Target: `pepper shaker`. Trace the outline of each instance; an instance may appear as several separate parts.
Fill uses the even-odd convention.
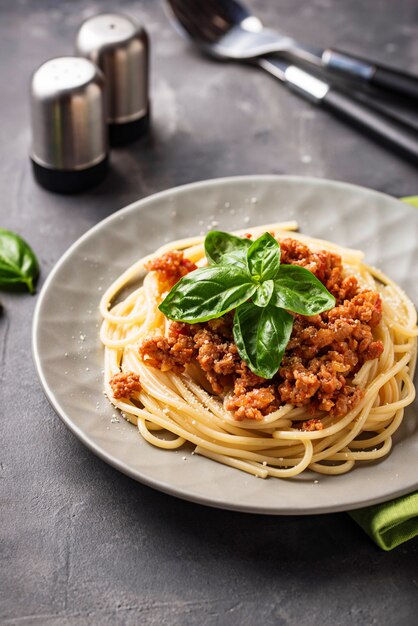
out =
[[[100,182],[106,176],[108,161],[108,145],[106,127],[106,105],[104,89],[104,78],[100,70],[88,60],[76,57],[61,57],[47,61],[36,70],[32,77],[30,93],[31,105],[32,137],[31,159],[35,178],[39,184],[52,191],[63,193],[74,193],[82,191]]]
[[[76,37],[76,51],[80,56],[88,58],[101,69],[106,79],[109,137],[111,145],[118,146],[129,143],[144,135],[149,128],[149,38],[144,28],[129,17],[112,13],[105,13],[88,18],[81,26]]]

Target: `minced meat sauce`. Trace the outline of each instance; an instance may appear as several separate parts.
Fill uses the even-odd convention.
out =
[[[132,372],[119,372],[112,377],[109,382],[112,389],[114,399],[124,399],[129,398],[136,392],[141,391],[141,386],[139,376]]]
[[[321,314],[309,317],[295,314],[293,330],[278,373],[269,381],[254,374],[240,357],[232,335],[233,313],[204,323],[192,324],[170,322],[166,337],[156,336],[145,339],[139,349],[141,358],[149,365],[164,371],[183,372],[187,364],[197,362],[216,395],[232,389],[225,407],[239,419],[260,419],[287,403],[299,407],[306,406],[313,417],[321,411],[335,417],[342,417],[357,404],[364,394],[362,389],[352,384],[353,376],[366,361],[380,357],[383,350],[382,342],[373,338],[373,330],[380,322],[382,315],[382,302],[379,294],[370,290],[362,290],[355,276],[344,277],[341,256],[327,251],[313,251],[299,241],[290,238],[281,240],[281,263],[299,265],[311,271],[336,298],[336,307]],[[169,253],[152,262],[147,269],[156,271],[162,283],[174,283],[194,267],[178,251],[174,257]],[[299,425],[304,430],[321,430],[321,419],[313,418]]]

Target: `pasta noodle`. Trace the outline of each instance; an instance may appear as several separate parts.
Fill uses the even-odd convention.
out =
[[[278,238],[290,235],[312,248],[328,250],[341,255],[345,272],[356,277],[362,287],[376,291],[381,295],[383,305],[382,320],[374,332],[375,337],[383,342],[384,349],[380,358],[366,361],[355,375],[353,383],[365,390],[360,402],[343,417],[322,416],[323,430],[301,430],[298,423],[311,417],[305,408],[285,404],[259,420],[246,419],[239,421],[226,409],[223,397],[209,393],[201,383],[193,367],[180,374],[148,367],[139,356],[138,347],[143,339],[153,333],[166,334],[167,320],[157,308],[162,299],[155,272],[146,273],[145,263],[171,250],[182,250],[186,258],[200,266],[205,264],[203,237],[198,237],[172,242],[132,265],[108,288],[101,301],[100,310],[103,320],[100,335],[104,348],[105,390],[109,399],[129,421],[136,425],[142,437],[150,444],[166,450],[179,449],[187,442],[195,446],[195,453],[262,478],[270,476],[283,478],[294,477],[308,468],[321,474],[337,475],[347,472],[359,461],[372,461],[386,456],[391,448],[393,435],[401,424],[405,408],[413,401],[415,394],[413,382],[417,348],[417,318],[415,308],[402,289],[380,271],[363,263],[363,252],[345,248],[295,232],[298,224],[289,222],[244,229],[254,237],[270,230]],[[109,381],[120,372],[132,372],[139,376],[141,388],[128,398],[115,398]],[[143,279],[143,283],[122,300],[117,302],[118,294],[127,286]]]

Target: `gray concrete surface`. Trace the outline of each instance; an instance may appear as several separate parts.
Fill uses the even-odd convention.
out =
[[[30,346],[31,320],[36,298],[23,294],[0,293],[4,309],[0,319],[0,474],[1,508],[0,623],[11,625],[216,625],[415,625],[418,608],[418,544],[417,539],[388,554],[381,552],[345,514],[300,518],[259,517],[203,508],[157,493],[123,476],[91,454],[67,430],[46,401],[34,371]],[[257,70],[213,63],[194,53],[171,29],[157,0],[106,2],[43,0],[0,0],[0,225],[20,232],[34,246],[42,266],[41,284],[66,248],[95,223],[133,200],[168,187],[200,179],[245,173],[283,173],[329,177],[368,186],[397,196],[418,193],[418,170],[290,93]],[[31,71],[45,59],[71,51],[77,25],[86,16],[104,9],[120,9],[144,21],[152,39],[153,135],[141,143],[112,153],[112,174],[100,187],[79,197],[59,197],[35,186],[27,157],[29,139],[27,86]],[[280,0],[253,0],[250,4],[268,22],[306,41],[338,45],[418,72],[418,7],[415,0]]]

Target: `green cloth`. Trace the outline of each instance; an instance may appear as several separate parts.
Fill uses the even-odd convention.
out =
[[[409,197],[405,197],[401,198],[402,201],[412,205],[418,208],[418,196],[407,196]]]
[[[388,551],[413,538],[418,535],[418,492],[384,503],[353,511],[348,514],[355,520],[372,539],[376,544],[384,550]],[[401,200],[418,208],[418,196],[401,197]]]
[[[353,511],[349,513],[350,515],[376,543],[380,547],[384,550],[388,551],[409,540],[418,535],[418,492],[398,498],[389,502],[384,503]]]

